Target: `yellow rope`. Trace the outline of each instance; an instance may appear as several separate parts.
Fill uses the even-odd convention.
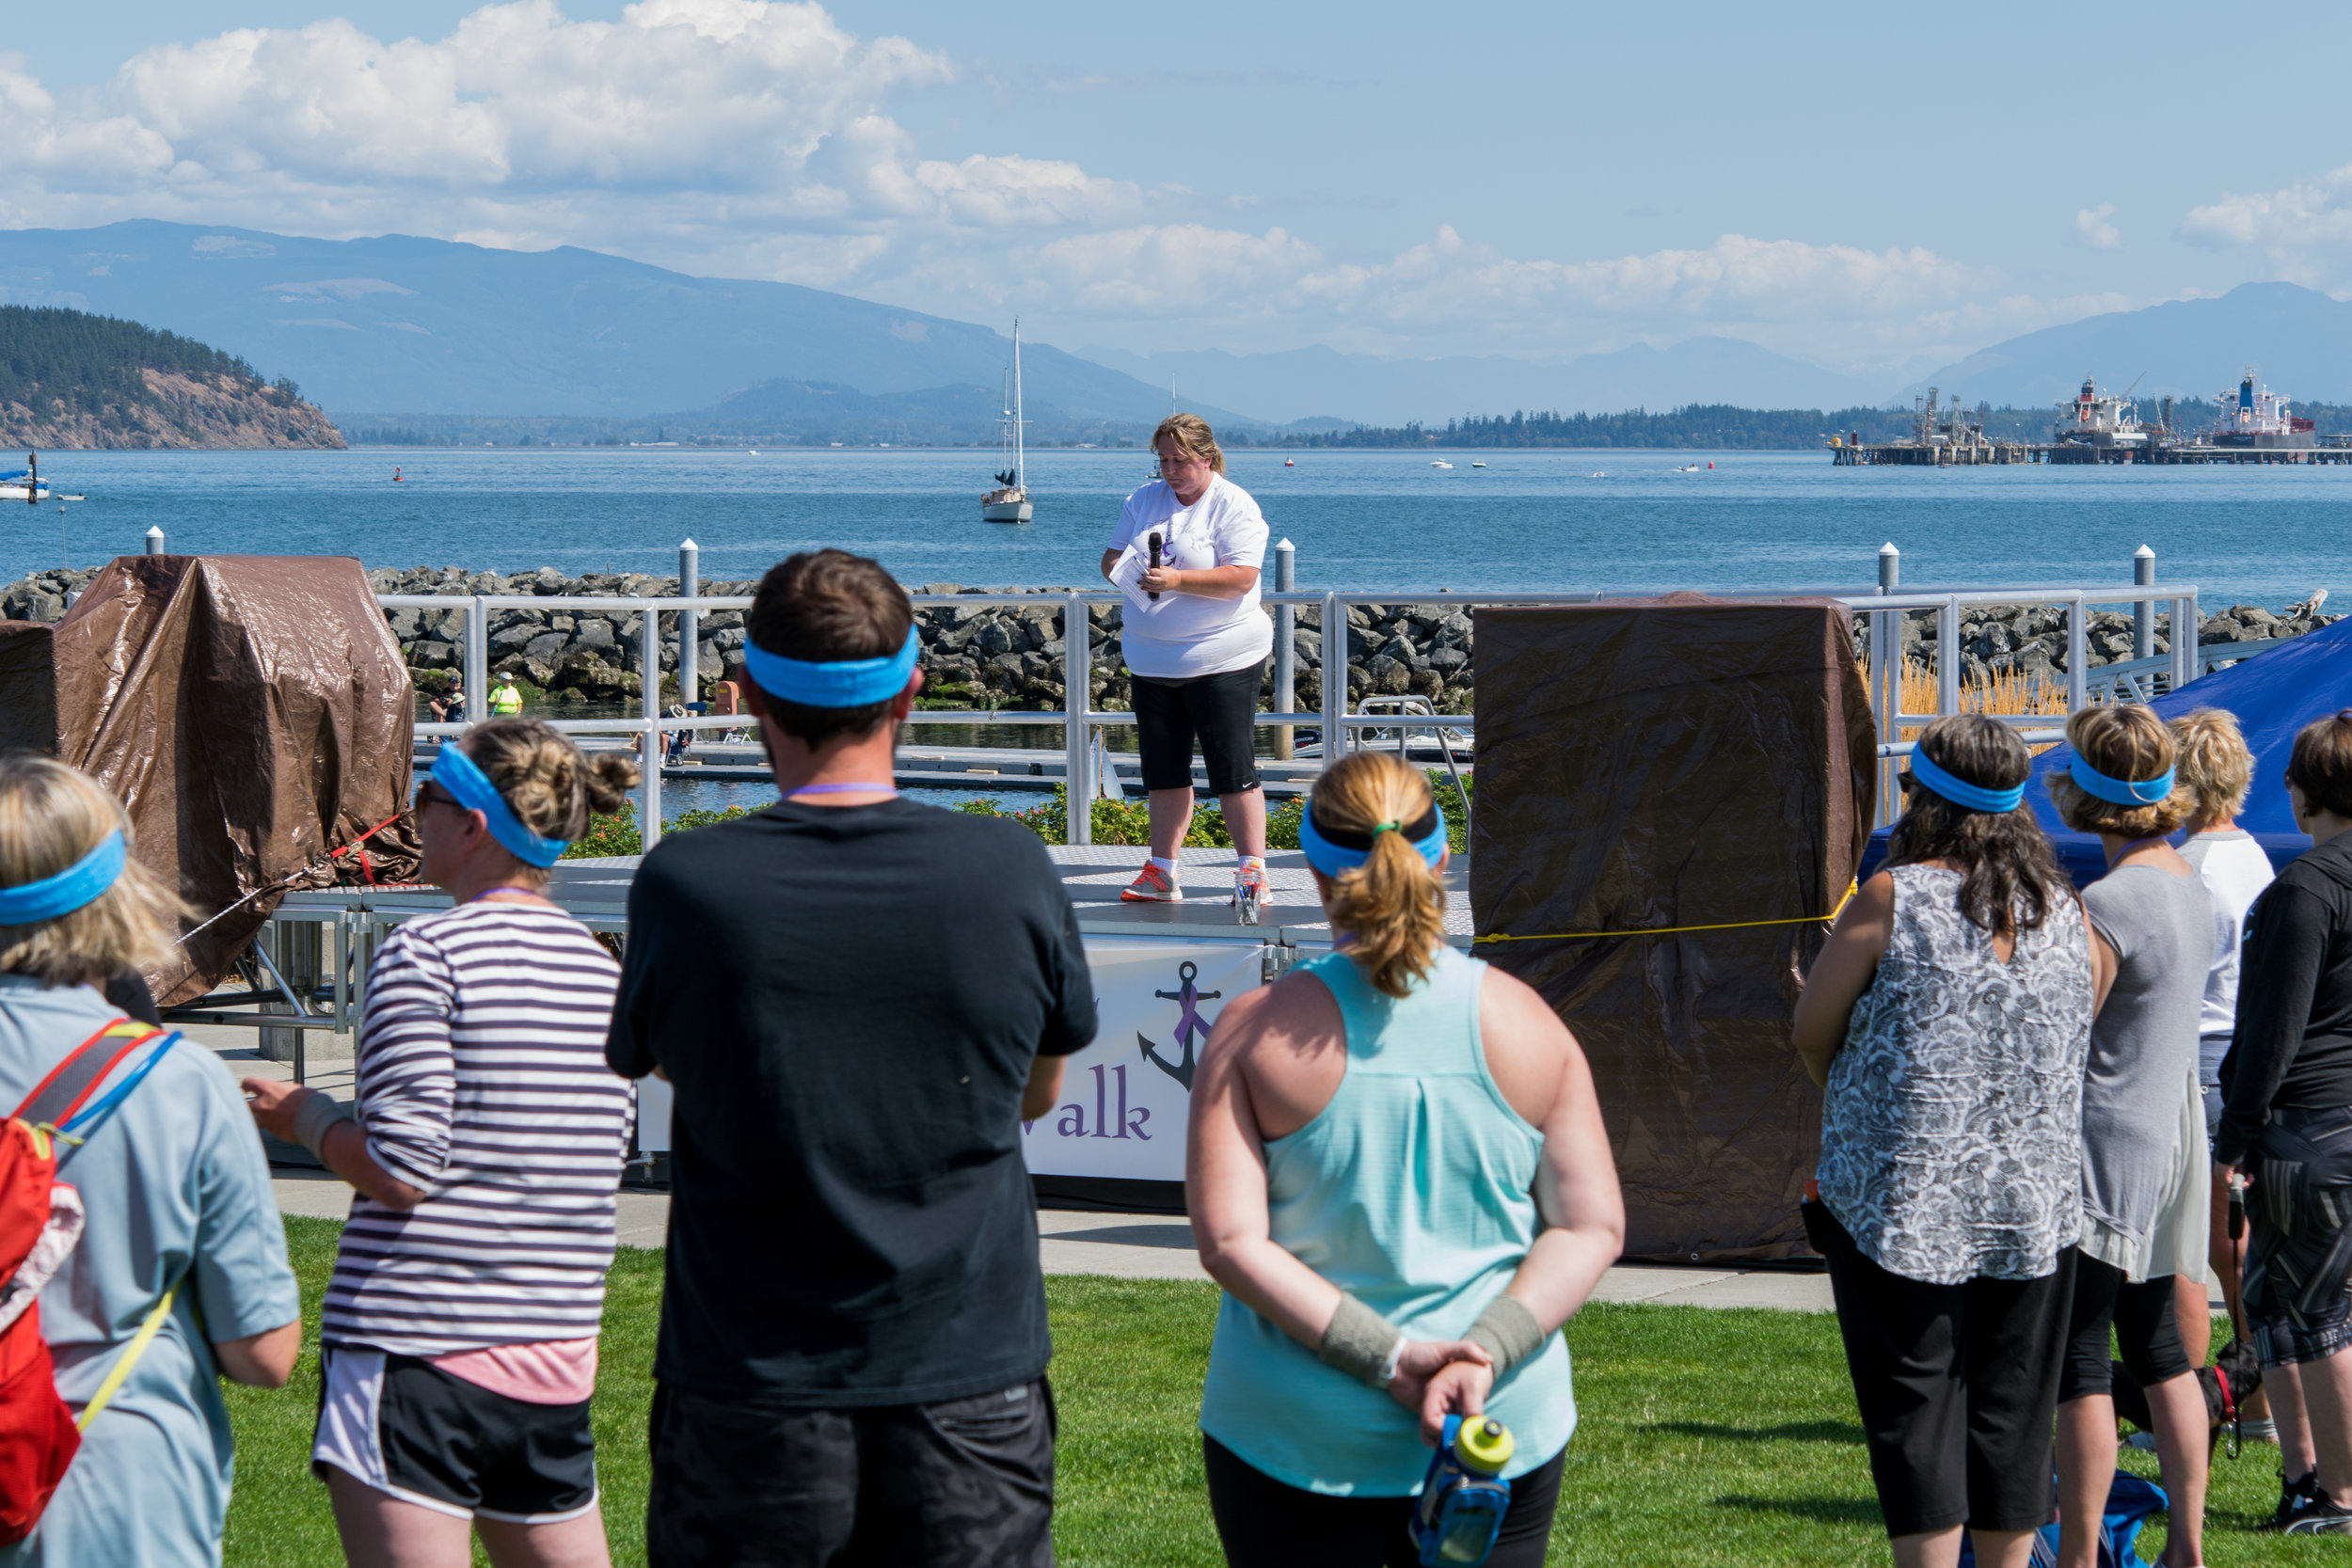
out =
[[[167,1291],[76,1420],[77,1432],[86,1431],[119,1390],[169,1314],[176,1293],[177,1284]]]
[[[1587,940],[1613,937],[1648,936],[1726,929],[1747,928],[1791,924],[1832,924],[1857,892],[1858,881],[1850,880],[1849,887],[1835,909],[1825,916],[1794,917],[1658,928],[1636,928],[1613,931],[1590,931],[1519,935],[1496,933],[1474,937],[1474,943],[1523,941]]]

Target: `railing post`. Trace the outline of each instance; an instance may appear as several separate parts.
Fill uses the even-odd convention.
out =
[[[643,736],[640,793],[641,853],[649,853],[661,837],[660,796],[661,792],[662,738],[658,726],[660,711],[659,656],[660,649],[659,612],[649,603],[641,610],[640,641],[641,717],[651,722]]]
[[[2068,705],[2070,715],[2087,705],[2088,664],[2088,607],[2083,594],[2079,591],[2073,595],[2068,613]]]
[[[698,700],[698,610],[688,609],[677,613],[678,681],[679,703],[690,705]],[[699,597],[698,545],[690,537],[679,546],[679,597],[690,598]]]
[[[2146,659],[2153,656],[2155,605],[2152,598],[2143,598],[2135,604],[2134,658]],[[2143,544],[2134,554],[2134,583],[2139,587],[2152,587],[2155,580],[2155,557],[2151,547]]]
[[[1350,636],[1345,611],[1335,590],[1325,594],[1321,614],[1322,659],[1323,769],[1327,770],[1344,755],[1346,737],[1343,721],[1346,713],[1347,679]]]
[[[2193,593],[2173,598],[2171,629],[2169,641],[2172,660],[2172,690],[2199,677],[2199,666],[2201,620],[2197,595]]]
[[[166,532],[159,525],[152,525],[145,533],[145,553],[150,556],[160,556],[166,554]]]
[[[468,723],[481,723],[486,717],[488,673],[487,643],[487,610],[483,595],[473,595],[467,611],[464,651],[465,711]]]
[[[1091,844],[1091,810],[1095,790],[1091,774],[1090,611],[1078,591],[1069,593],[1063,611],[1065,747],[1066,844],[1075,847]]]
[[[1275,712],[1295,711],[1295,610],[1290,604],[1274,606],[1274,643],[1273,704]],[[1286,537],[1275,545],[1275,586],[1278,593],[1295,590],[1295,546]],[[1280,760],[1293,760],[1295,748],[1294,728],[1288,724],[1275,727],[1274,756]]]
[[[1939,716],[1949,716],[1961,712],[1961,690],[1960,686],[1962,651],[1959,645],[1961,618],[1958,598],[1954,596],[1947,599],[1937,611],[1937,678]]]
[[[1870,697],[1879,743],[1890,744],[1899,740],[1901,637],[1899,611],[1879,611],[1869,613]],[[1877,820],[1883,826],[1892,822],[1899,814],[1898,796],[1894,782],[1899,767],[1890,759],[1882,763],[1878,782]],[[1895,593],[1899,585],[1899,549],[1889,540],[1877,554],[1878,594],[1883,596]]]

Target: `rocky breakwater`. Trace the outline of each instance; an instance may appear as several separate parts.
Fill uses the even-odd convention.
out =
[[[987,590],[933,582],[909,588],[918,594],[965,598],[990,593],[1015,596],[1014,604],[926,605],[917,610],[928,705],[1058,710],[1066,701],[1065,590]],[[563,705],[628,702],[642,693],[638,618],[633,611],[499,610],[490,611],[489,654],[492,673],[513,673],[530,700]],[[1469,712],[1473,673],[1469,610],[1416,605],[1351,608],[1346,630],[1350,699],[1380,694],[1423,696],[1441,711]],[[567,578],[550,569],[511,576],[416,567],[368,574],[378,594],[575,597],[673,596],[677,579],[628,574]],[[454,609],[401,608],[387,612],[421,690],[438,693],[463,667],[464,611]],[[1130,678],[1120,656],[1120,607],[1096,604],[1089,614],[1089,692],[1097,708],[1124,709],[1132,704]],[[700,614],[696,670],[703,688],[717,680],[744,681],[742,612],[725,610]],[[1324,639],[1319,606],[1297,609],[1294,642],[1300,709],[1319,708]],[[660,668],[664,687],[675,684],[675,632],[665,625]],[[749,595],[755,583],[709,581],[701,585],[707,596]]]
[[[2068,670],[2069,611],[2064,606],[1964,606],[1958,633],[1962,685],[1989,685],[1994,680],[2063,681]],[[2325,594],[2278,611],[2246,603],[2200,617],[2198,644],[2266,644],[2315,631],[2344,617],[2320,611]],[[2086,626],[2087,670],[2130,660],[2135,657],[2135,618],[2129,611],[2091,610]],[[1940,645],[1934,610],[1904,611],[1900,631],[1905,662],[1924,669],[1936,667]],[[2154,616],[2153,652],[2168,656],[2171,647],[2171,614],[2168,610]],[[1854,619],[1857,654],[1867,660],[1869,653],[1869,614],[1857,610]]]

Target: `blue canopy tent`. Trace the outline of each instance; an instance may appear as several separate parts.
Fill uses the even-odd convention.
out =
[[[2296,829],[2282,778],[2296,733],[2313,721],[2352,706],[2352,617],[2194,681],[2151,705],[2168,720],[2205,707],[2228,710],[2236,720],[2256,760],[2255,781],[2238,824],[2253,834],[2276,865],[2282,866],[2311,848],[2310,839]],[[2079,886],[2106,873],[2105,856],[2098,838],[2065,830],[2048,795],[2047,779],[2069,767],[2074,752],[2062,744],[2036,757],[2026,797]],[[1875,832],[1861,875],[1867,877],[1884,857],[1887,829]]]

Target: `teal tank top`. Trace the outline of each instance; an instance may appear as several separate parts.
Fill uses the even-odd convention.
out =
[[[1343,1017],[1348,1062],[1334,1099],[1305,1128],[1264,1144],[1272,1240],[1417,1339],[1458,1339],[1510,1281],[1540,1228],[1532,1196],[1542,1135],[1506,1103],[1486,1067],[1479,1027],[1480,989],[1487,965],[1442,947],[1430,974],[1401,1001],[1379,993],[1343,951],[1302,965],[1332,992]],[[1326,1365],[1311,1351],[1229,1293],[1221,1305],[1203,1396],[1200,1429],[1259,1471],[1294,1487],[1340,1496],[1394,1497],[1417,1494],[1429,1458],[1415,1417],[1384,1393]],[[1557,1332],[1493,1388],[1486,1409],[1510,1426],[1518,1443],[1505,1478],[1542,1466],[1566,1445],[1576,1423],[1568,1350]]]

